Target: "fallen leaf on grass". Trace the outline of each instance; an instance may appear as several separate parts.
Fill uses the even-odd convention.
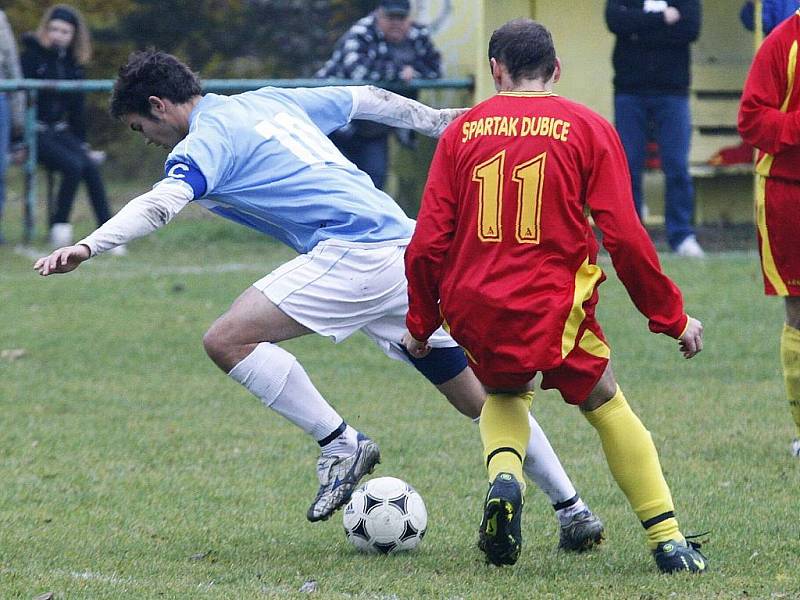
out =
[[[19,348],[15,349],[5,349],[0,352],[0,359],[7,360],[12,362],[26,356],[27,350]]]

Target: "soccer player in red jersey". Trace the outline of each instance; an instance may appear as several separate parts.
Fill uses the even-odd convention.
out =
[[[800,239],[800,95],[800,64],[798,57],[800,42],[800,10],[774,29],[766,38],[756,55],[750,70],[741,99],[738,124],[742,138],[758,149],[755,167],[757,175],[756,211],[759,248],[766,295],[783,296],[785,305],[785,322],[781,338],[781,359],[787,395],[798,433],[791,446],[792,455],[800,457]]]
[[[680,290],[662,273],[655,249],[635,213],[625,156],[613,126],[586,107],[552,94],[561,72],[549,31],[533,20],[513,20],[494,32],[489,45],[489,58],[497,94],[456,119],[443,134],[433,159],[415,232],[405,256],[410,305],[404,342],[412,355],[425,355],[428,337],[444,321],[467,353],[474,371],[490,393],[479,420],[490,484],[481,525],[480,547],[493,564],[515,564],[521,548],[522,470],[533,376],[542,372],[542,388],[557,388],[568,403],[578,405],[600,436],[609,467],[644,528],[660,571],[704,571],[707,563],[695,544],[686,541],[679,528],[651,435],[628,406],[609,365],[610,350],[595,316],[598,285],[606,278],[596,262],[598,245],[587,217],[587,207],[601,231],[616,270],[637,308],[649,319],[650,330],[679,339],[681,353],[689,359],[702,349],[702,323],[685,314]]]

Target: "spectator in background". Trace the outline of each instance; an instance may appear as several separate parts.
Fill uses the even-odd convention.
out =
[[[701,22],[700,0],[608,0],[606,7],[606,21],[609,28],[617,37],[613,55],[615,96],[615,123],[625,150],[631,174],[633,194],[637,211],[641,218],[643,207],[642,180],[648,122],[653,121],[666,182],[665,205],[665,224],[669,245],[679,256],[703,258],[704,253],[696,238],[692,222],[694,214],[694,192],[688,164],[691,135],[691,122],[688,93],[690,81],[690,45],[698,38]]]
[[[794,13],[800,8],[800,0],[762,0],[762,20],[763,32],[765,35],[771,32],[775,27]],[[740,19],[747,30],[754,31],[754,14],[755,10],[753,0],[748,0],[743,5],[740,12]]]
[[[435,79],[441,77],[441,59],[429,36],[426,28],[413,22],[410,15],[411,9],[409,0],[380,0],[376,10],[353,25],[337,42],[332,56],[316,75],[321,78],[340,78],[374,82],[387,81],[409,82],[417,78]],[[371,177],[376,187],[383,189],[388,165],[388,138],[393,129],[384,125],[359,120],[332,134],[331,138],[343,154],[352,162]],[[413,143],[408,130],[398,130],[400,140],[407,145]],[[416,99],[416,93],[406,94]]]
[[[6,94],[0,92],[0,225],[2,221],[2,217],[6,194],[5,177],[7,166],[12,127],[18,133],[22,132],[24,112],[24,97],[22,93]],[[14,35],[4,12],[0,9],[0,79],[21,79],[22,75]],[[0,245],[5,241],[0,229]]]
[[[86,119],[83,93],[41,91],[38,102],[38,159],[46,168],[59,172],[62,176],[55,207],[50,217],[50,243],[57,247],[71,244],[73,239],[70,215],[78,185],[82,179],[86,183],[91,204],[98,224],[106,222],[111,217],[99,166],[104,158],[104,153],[91,150],[86,140]],[[90,33],[80,13],[72,7],[65,5],[55,5],[46,11],[37,30],[23,37],[22,67],[25,77],[35,79],[73,80],[85,78],[84,67],[91,57]]]

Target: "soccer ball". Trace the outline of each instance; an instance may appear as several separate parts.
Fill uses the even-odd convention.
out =
[[[415,548],[425,535],[427,527],[427,512],[422,498],[416,490],[404,481],[393,477],[381,477],[370,480],[354,491],[343,513],[343,522],[347,539],[359,550],[365,552],[387,554]]]

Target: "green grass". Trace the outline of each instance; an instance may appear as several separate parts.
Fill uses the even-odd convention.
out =
[[[315,492],[316,446],[215,369],[202,350],[202,333],[246,286],[291,256],[291,252],[242,229],[191,211],[157,234],[133,244],[127,258],[99,257],[70,275],[41,279],[31,271],[32,259],[13,253],[12,244],[0,247],[0,350],[24,350],[20,358],[0,357],[0,598],[30,598],[51,590],[57,598],[239,598],[306,597],[298,591],[307,580],[317,581],[316,598],[800,598],[798,492],[800,464],[787,453],[792,427],[783,392],[777,351],[783,306],[762,296],[756,256],[748,253],[714,256],[701,263],[664,258],[665,269],[683,287],[689,309],[706,324],[706,350],[695,360],[684,362],[671,339],[650,334],[605,262],[609,280],[601,289],[600,319],[612,344],[615,370],[629,400],[654,436],[685,532],[712,530],[706,549],[712,571],[700,577],[658,575],[645,547],[643,532],[607,470],[595,433],[577,412],[551,393],[539,393],[533,409],[584,497],[606,523],[608,541],[600,550],[579,556],[557,553],[557,523],[543,495],[531,487],[524,519],[525,549],[518,566],[500,570],[485,566],[474,544],[485,486],[477,428],[451,408],[411,369],[387,359],[360,334],[337,347],[323,338],[307,337],[285,345],[299,358],[321,390],[350,422],[380,442],[385,460],[376,474],[404,477],[423,494],[430,516],[429,532],[417,553],[379,558],[359,555],[346,543],[339,514],[328,523],[308,524],[304,513]],[[19,233],[13,205],[6,230],[12,241]],[[79,234],[92,226],[79,211]]]

